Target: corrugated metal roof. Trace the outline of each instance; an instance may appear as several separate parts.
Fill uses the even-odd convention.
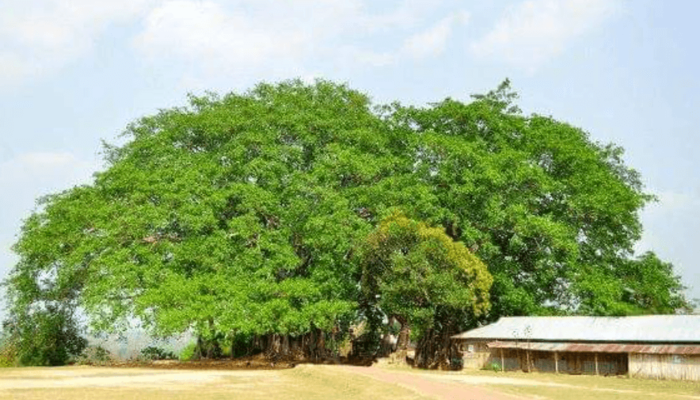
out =
[[[558,341],[622,342],[633,343],[700,343],[700,315],[657,315],[653,316],[607,317],[503,317],[495,323],[455,335],[453,339],[515,340]]]
[[[556,352],[583,352],[606,353],[632,353],[655,354],[669,354],[700,355],[700,345],[657,345],[623,344],[599,343],[598,344],[580,343],[548,342],[534,342],[497,341],[488,343],[488,348],[520,349],[524,349],[536,351]]]

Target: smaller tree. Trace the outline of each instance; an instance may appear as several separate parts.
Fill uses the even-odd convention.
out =
[[[14,340],[9,334],[7,327],[4,325],[0,331],[0,368],[6,367],[10,367],[14,366],[17,362],[16,347]]]
[[[416,355],[419,366],[435,366],[443,364],[449,351],[449,336],[478,316],[487,312],[490,306],[488,294],[493,280],[485,265],[460,242],[455,242],[440,228],[432,228],[423,223],[412,220],[397,211],[381,222],[375,231],[367,237],[359,252],[363,298],[361,302],[370,315],[378,311],[390,320],[394,319],[402,325],[398,342],[398,349],[406,349],[411,333],[419,344]]]
[[[9,336],[9,342],[13,344],[15,355],[15,362],[24,366],[55,366],[64,365],[74,358],[80,355],[87,346],[87,340],[81,336],[79,328],[71,312],[59,306],[48,305],[43,309],[24,314],[20,317],[16,314],[4,324]]]

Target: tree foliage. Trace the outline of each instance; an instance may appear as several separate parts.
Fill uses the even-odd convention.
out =
[[[105,145],[106,169],[96,175],[93,183],[47,197],[25,222],[15,250],[20,258],[7,281],[14,313],[55,301],[84,311],[94,329],[120,329],[131,316],[139,319],[159,335],[168,335],[192,329],[204,339],[276,334],[293,335],[341,330],[357,317],[360,268],[353,253],[392,210],[400,209],[417,221],[443,228],[453,241],[463,243],[487,265],[494,281],[490,294],[492,308],[486,316],[562,313],[604,314],[667,313],[686,306],[681,286],[670,265],[650,254],[634,261],[632,248],[642,232],[638,212],[653,197],[645,193],[638,174],[624,164],[620,147],[593,143],[584,131],[546,116],[522,116],[507,83],[469,103],[449,99],[425,107],[373,106],[367,95],[324,80],[311,85],[290,81],[274,85],[262,84],[243,94],[192,96],[187,107],[168,109],[136,121],[126,129],[124,146]],[[444,296],[461,296],[459,291]]]
[[[12,352],[13,363],[21,365],[44,366],[56,366],[63,365],[79,356],[87,346],[87,340],[81,336],[81,330],[70,311],[62,307],[49,306],[44,309],[21,315],[16,315],[13,320],[8,321],[4,324],[7,331],[7,349]]]
[[[418,337],[433,326],[438,308],[454,314],[465,313],[473,317],[485,315],[490,306],[488,294],[493,280],[485,265],[460,242],[456,242],[445,233],[443,228],[432,228],[423,223],[414,221],[399,213],[393,213],[382,221],[367,238],[359,254],[361,269],[361,286],[368,303],[377,308],[386,316],[397,318],[417,331]]]
[[[493,308],[490,316],[571,313],[605,315],[621,315],[647,313],[672,313],[687,306],[679,279],[668,265],[647,262],[657,257],[649,254],[637,262],[632,261],[634,244],[640,239],[642,230],[638,212],[654,197],[645,193],[638,173],[624,164],[621,147],[592,142],[587,133],[576,127],[539,115],[523,116],[513,102],[516,97],[506,80],[496,91],[476,97],[476,101],[467,104],[449,99],[427,108],[398,108],[391,118],[400,126],[409,128],[421,138],[417,160],[426,170],[424,180],[434,196],[435,211],[429,222],[441,223],[454,238],[467,244],[488,266],[494,277],[494,284],[491,292]],[[630,277],[657,274],[660,286],[647,280],[640,282]],[[650,297],[630,296],[631,291],[644,293]]]

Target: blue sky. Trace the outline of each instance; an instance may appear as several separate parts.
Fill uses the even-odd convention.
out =
[[[696,130],[700,125],[700,57],[696,17],[700,12],[700,1],[593,0],[431,1],[307,0],[132,0],[110,1],[84,0],[3,0],[0,6],[0,276],[4,277],[16,260],[9,249],[37,197],[86,182],[101,165],[101,138],[112,142],[128,122],[163,108],[184,104],[187,92],[243,90],[260,81],[320,77],[344,82],[371,95],[377,102],[396,101],[421,105],[447,96],[467,100],[472,93],[484,93],[508,76],[520,94],[523,111],[550,115],[588,130],[595,141],[617,143],[625,148],[627,163],[641,172],[647,188],[661,200],[642,212],[645,233],[638,250],[652,249],[675,265],[693,297],[700,297],[700,277],[693,248],[700,238],[700,161],[693,155],[700,144]]]

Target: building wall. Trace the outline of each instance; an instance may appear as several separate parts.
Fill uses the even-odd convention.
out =
[[[574,374],[595,375],[596,373],[603,376],[614,375],[623,375],[628,373],[628,358],[626,353],[599,353],[573,352],[563,352],[559,354],[559,372],[563,373]],[[596,360],[597,362],[597,372],[596,369]]]
[[[496,365],[507,371],[528,371],[528,361],[530,365],[529,371],[536,372],[557,372],[554,352],[536,351],[528,351],[521,349],[491,349],[487,347],[488,342],[470,341],[462,341],[458,343],[458,348],[462,354],[463,368],[467,370],[477,370]],[[558,369],[559,373],[595,375],[596,354],[591,353],[582,353],[564,352],[556,354],[558,358]],[[626,374],[628,370],[627,354],[609,354],[599,353],[597,357],[598,361],[598,375],[615,375]]]
[[[458,344],[458,350],[462,353],[463,365],[463,369],[468,370],[478,370],[488,366],[490,364],[491,352],[487,345],[487,342],[473,342],[463,341]]]
[[[470,370],[477,370],[487,368],[491,369],[491,366],[503,367],[504,371],[527,371],[528,354],[523,350],[511,349],[490,349],[487,345],[488,342],[468,341],[459,343],[458,348],[462,354],[463,364],[463,369]],[[554,371],[554,362],[552,353],[538,352],[530,352],[531,370]]]
[[[637,377],[657,379],[682,380],[689,380],[700,381],[700,356],[696,355],[680,355],[658,354],[635,354],[633,353],[629,355],[629,371],[631,376]]]
[[[525,361],[522,359],[523,353],[517,350],[511,349],[503,349],[502,354],[500,349],[493,349],[492,353],[494,358],[499,364],[503,364],[505,371],[511,371],[522,370],[522,367],[526,365]]]

